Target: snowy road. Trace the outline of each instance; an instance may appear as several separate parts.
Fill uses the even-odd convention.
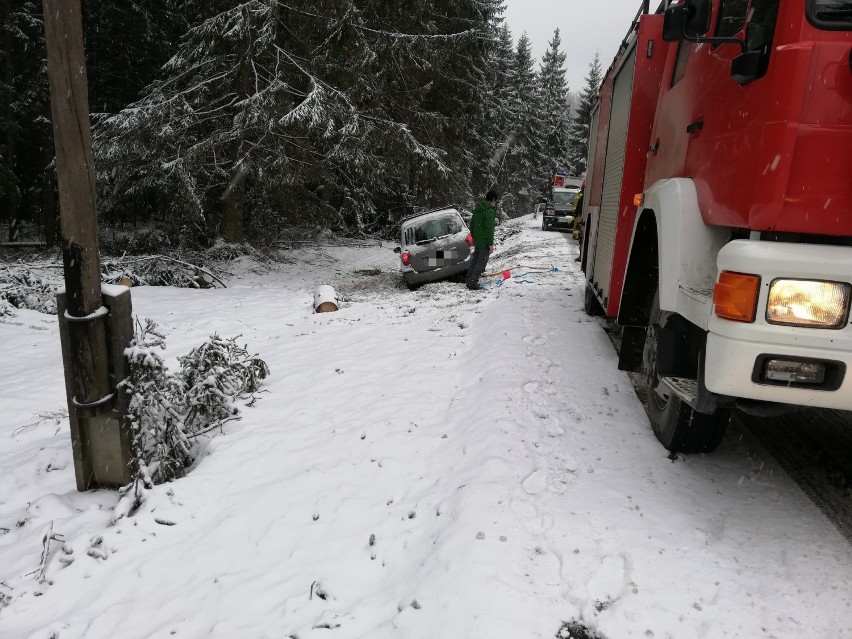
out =
[[[779,466],[734,429],[715,455],[681,457],[672,463],[655,439],[628,377],[616,370],[616,356],[599,323],[582,313],[582,279],[575,267],[576,244],[555,233],[542,233],[528,220],[511,223],[522,230],[501,244],[488,270],[511,268],[514,276],[498,288],[475,294],[454,283],[431,284],[411,294],[397,286],[393,248],[302,250],[280,271],[242,275],[226,290],[133,289],[134,311],[161,323],[173,358],[213,333],[240,335],[272,368],[265,395],[209,445],[208,454],[186,478],[158,488],[135,516],[108,527],[114,493],[75,493],[67,420],[32,416],[62,409],[64,400],[54,319],[25,312],[0,326],[4,350],[0,395],[0,579],[0,637],[200,637],[481,639],[553,638],[564,622],[576,620],[606,639],[852,637],[852,548]],[[309,311],[314,288],[329,282],[348,300],[338,313],[315,315]],[[51,528],[66,540],[51,546],[43,583],[36,580],[44,534]],[[558,272],[533,272],[530,266],[553,266]]]
[[[842,534],[852,543],[852,412],[817,409],[811,409],[779,417],[771,418],[756,418],[739,414],[737,418],[743,428],[766,450],[826,514]]]

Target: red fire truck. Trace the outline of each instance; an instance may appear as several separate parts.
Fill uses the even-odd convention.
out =
[[[592,118],[585,199],[587,216],[582,265],[586,276],[585,312],[613,317],[623,329],[618,368],[644,373],[650,420],[660,443],[673,452],[709,452],[719,444],[733,408],[756,414],[771,414],[797,405],[852,409],[852,330],[849,317],[852,292],[852,3],[848,0],[683,0],[664,3],[653,13],[645,0],[604,80]]]

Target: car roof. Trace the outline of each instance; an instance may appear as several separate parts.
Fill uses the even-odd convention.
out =
[[[446,213],[453,213],[459,216],[459,211],[453,207],[442,207],[444,208],[435,209],[407,216],[400,220],[401,225],[405,226],[414,221],[423,218],[437,217]]]

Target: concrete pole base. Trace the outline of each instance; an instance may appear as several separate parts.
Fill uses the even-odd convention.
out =
[[[106,325],[106,352],[92,354],[97,362],[109,367],[110,392],[102,400],[83,406],[74,399],[74,385],[70,334],[81,320],[67,317],[66,293],[60,292],[57,296],[60,333],[77,489],[83,491],[99,488],[118,488],[128,484],[133,477],[130,430],[127,421],[127,395],[116,387],[126,377],[127,367],[124,352],[133,336],[132,311],[130,289],[124,286],[102,285],[103,306],[107,312],[93,314],[92,318],[83,321],[103,321]]]

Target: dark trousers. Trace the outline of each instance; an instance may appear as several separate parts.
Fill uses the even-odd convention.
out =
[[[488,247],[475,247],[471,259],[466,280],[466,284],[469,289],[475,290],[479,289],[479,279],[484,272],[489,258],[489,252]]]

